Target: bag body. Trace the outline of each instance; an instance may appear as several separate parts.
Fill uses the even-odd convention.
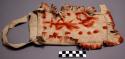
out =
[[[113,19],[109,10],[106,6],[107,5],[102,4],[98,5],[100,6],[100,12],[97,12],[95,8],[93,7],[87,7],[79,6],[81,7],[76,6],[72,6],[68,5],[62,6],[60,11],[58,13],[55,7],[56,6],[52,6],[54,5],[49,6],[45,3],[43,3],[38,9],[33,11],[27,15],[23,17],[13,21],[4,28],[3,33],[3,41],[2,39],[4,45],[10,46],[14,48],[19,48],[24,46],[28,43],[13,44],[8,42],[7,35],[9,29],[15,27],[16,24],[28,22],[29,26],[30,35],[30,39],[29,42],[32,43],[39,45],[78,45],[83,48],[88,49],[98,49],[102,47],[104,45],[109,46],[113,46],[118,45],[123,42],[123,40],[119,33],[115,29],[115,25],[113,21]]]

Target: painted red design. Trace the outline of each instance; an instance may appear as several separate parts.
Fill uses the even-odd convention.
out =
[[[107,26],[103,26],[103,29],[107,29],[108,27]]]
[[[63,28],[64,27],[66,27],[68,30],[79,29],[78,25],[77,27],[77,23],[72,23],[72,21],[66,22],[63,20],[59,20],[56,22],[52,21],[54,20],[52,18],[51,21],[47,21],[43,23],[47,23],[50,24],[50,28],[53,28],[51,27],[55,26],[56,30],[59,30]]]
[[[93,33],[98,33],[100,31],[96,29],[96,30],[93,31]]]
[[[107,11],[108,16],[109,16],[111,21],[112,21],[113,24],[112,25],[113,29],[115,26],[115,22],[114,24],[113,18],[110,12],[111,11]]]
[[[65,32],[65,35],[70,34],[72,33],[69,32]]]
[[[85,26],[86,27],[90,27],[96,22],[97,18],[90,16],[89,17],[86,13],[78,12],[80,13],[76,13],[78,21],[79,20],[80,20],[79,24],[81,24]],[[85,18],[78,17],[81,16],[83,16]],[[81,15],[81,14],[82,14],[83,15]]]
[[[43,29],[46,30],[48,28],[45,26],[43,26]]]
[[[68,13],[66,14],[69,16],[72,14]]]
[[[56,38],[61,39],[62,37],[63,36],[59,36],[58,33],[55,32],[51,35],[49,35],[49,38]]]
[[[86,33],[89,35],[93,34],[89,31],[89,32]]]
[[[42,36],[43,34],[44,36],[48,33],[46,32],[42,32]]]
[[[81,31],[79,31],[78,34],[81,35],[84,33]]]
[[[112,21],[113,19],[113,18],[110,12],[108,10],[107,13],[109,16]]]

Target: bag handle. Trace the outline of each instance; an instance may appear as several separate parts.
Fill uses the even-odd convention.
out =
[[[4,27],[2,34],[2,43],[7,46],[9,46],[13,48],[19,48],[25,46],[27,44],[29,43],[17,43],[19,44],[9,43],[8,40],[7,35],[10,29],[11,29],[17,26],[18,25],[23,24],[21,23],[26,23],[28,21],[28,17],[26,16],[23,17],[16,20],[14,20],[10,23]]]

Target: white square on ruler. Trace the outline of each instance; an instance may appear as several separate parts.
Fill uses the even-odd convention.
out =
[[[73,57],[73,54],[69,54],[69,57]]]
[[[62,54],[62,51],[59,51],[59,54]]]
[[[66,57],[66,54],[62,54],[62,57]]]
[[[76,54],[76,57],[80,57],[80,55],[78,54]]]
[[[66,51],[66,54],[69,54],[69,51]]]
[[[72,54],[76,54],[76,51],[72,51]]]
[[[83,51],[79,51],[79,54],[83,54]]]
[[[86,57],[86,54],[83,54],[83,57]]]

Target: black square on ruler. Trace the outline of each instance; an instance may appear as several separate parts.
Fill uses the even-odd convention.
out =
[[[69,54],[66,54],[66,57],[69,57]]]
[[[86,54],[86,51],[83,51],[83,54]]]
[[[62,51],[62,54],[66,54],[66,51]]]
[[[72,51],[69,51],[69,54],[72,54]]]
[[[59,54],[59,57],[62,57],[62,54]]]
[[[76,54],[79,54],[79,51],[76,51]]]
[[[83,58],[83,54],[79,54],[81,58],[82,56]]]
[[[73,54],[73,57],[76,57],[76,54]]]

